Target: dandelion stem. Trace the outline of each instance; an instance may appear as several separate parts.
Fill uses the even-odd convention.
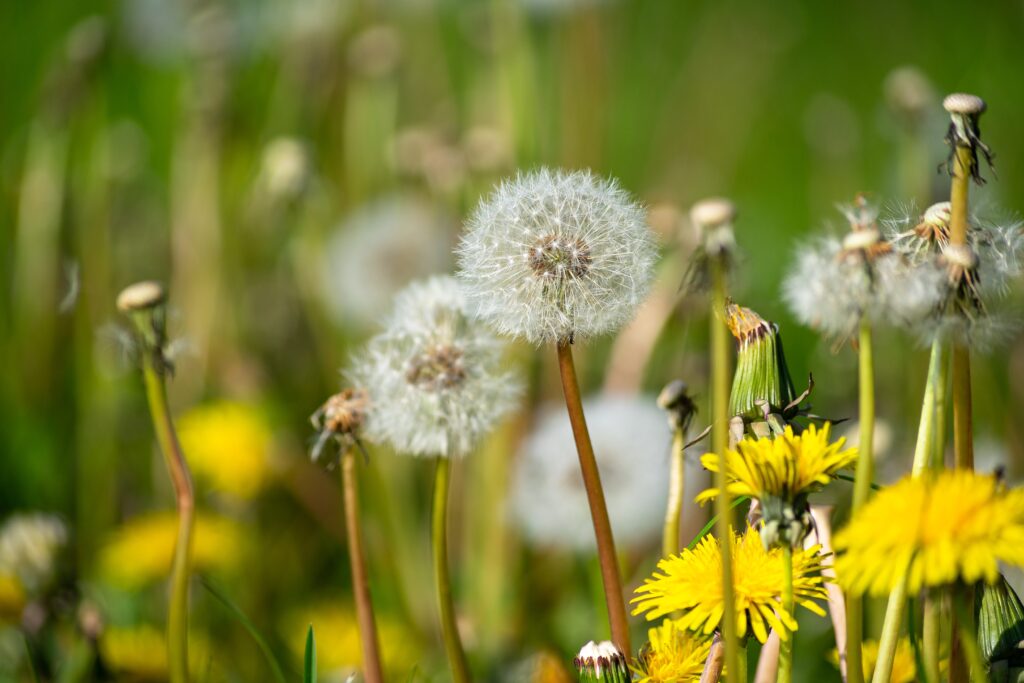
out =
[[[782,609],[790,615],[794,615],[793,572],[792,546],[787,542],[783,545],[783,569],[784,579],[782,599]],[[794,634],[790,633],[788,638],[780,642],[780,651],[778,675],[778,683],[791,683],[793,671],[793,640]]]
[[[161,345],[157,343],[147,347],[143,367],[144,380],[149,408],[157,438],[168,469],[175,493],[179,522],[172,563],[168,621],[168,654],[169,676],[171,683],[187,683],[189,678],[188,661],[188,600],[194,515],[194,494],[190,472],[175,431],[168,405],[164,377],[166,366]],[[143,329],[151,313],[137,313],[136,323]]]
[[[889,683],[900,633],[901,626],[906,605],[907,587],[907,580],[905,575],[890,594],[885,615],[880,639],[877,659],[871,683]]]
[[[924,604],[922,642],[922,657],[924,665],[924,680],[928,683],[939,683],[940,679],[939,665],[940,659],[940,647],[941,597],[936,591],[930,590],[925,594]]]
[[[628,620],[613,535],[597,465],[583,410],[578,382],[569,340],[562,340],[557,346],[560,375],[566,404],[575,442],[595,533],[600,566],[611,631],[612,640],[622,653],[631,653]]]
[[[685,436],[683,428],[679,427],[674,430],[670,470],[669,495],[663,532],[662,551],[662,556],[667,557],[677,554],[680,549],[680,528],[685,486],[685,467],[684,452]]]
[[[932,344],[929,363],[928,376],[925,388],[912,468],[912,473],[917,476],[930,467],[935,456],[936,432],[936,419],[942,407],[939,403],[939,398],[945,396],[943,367],[945,356],[945,341],[937,337]]]
[[[871,325],[868,321],[862,320],[859,333],[859,421],[860,427],[858,459],[853,494],[853,512],[858,511],[866,502],[870,494],[874,460],[873,441],[875,414],[874,383],[873,342]],[[847,635],[845,647],[847,683],[863,683],[864,677],[862,666],[861,643],[863,632],[863,597],[848,596],[846,605]],[[841,649],[843,644],[837,644]]]
[[[458,630],[452,593],[448,557],[448,540],[447,517],[450,482],[451,459],[447,457],[437,457],[436,462],[434,496],[432,514],[432,535],[435,582],[438,599],[442,633],[445,649],[452,671],[452,679],[454,683],[469,683],[471,679],[468,664]]]
[[[725,322],[721,317],[726,305],[726,265],[721,258],[711,259],[711,351],[712,451],[723,457],[728,445],[729,358],[729,332]],[[715,487],[720,491],[715,500],[715,510],[717,517],[716,531],[721,547],[723,579],[723,607],[722,628],[725,651],[726,667],[732,680],[741,683],[746,683],[746,667],[740,668],[740,646],[737,636],[737,619],[733,586],[731,504],[725,467],[719,467],[715,477]]]
[[[976,628],[973,617],[973,610],[969,607],[973,605],[974,595],[974,587],[960,584],[952,586],[952,600],[954,611],[956,617],[955,624],[961,651],[966,662],[964,670],[959,672],[952,668],[952,660],[950,672],[950,683],[964,683],[968,681],[975,683],[988,683],[989,679],[987,668],[978,643]]]
[[[354,595],[358,625],[361,640],[364,677],[368,683],[383,683],[384,679],[379,650],[379,646],[365,557],[362,531],[360,521],[358,487],[356,468],[356,455],[353,448],[346,448],[341,457],[341,470],[345,517]]]

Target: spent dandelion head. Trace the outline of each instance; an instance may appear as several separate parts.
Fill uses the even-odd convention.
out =
[[[631,318],[647,292],[656,254],[653,236],[645,221],[644,212],[615,181],[603,179],[590,172],[541,169],[503,182],[490,197],[480,203],[468,223],[458,250],[459,276],[478,315],[501,333],[525,339],[536,344],[584,338],[612,331]]]
[[[707,636],[719,628],[723,613],[721,547],[717,538],[707,535],[695,547],[659,561],[657,571],[636,590],[634,615],[644,613],[649,621],[677,612],[681,613],[676,623],[680,627]],[[796,618],[781,605],[785,582],[782,548],[766,549],[757,531],[749,526],[743,535],[732,534],[733,575],[738,634],[743,638],[751,633],[762,643],[766,641],[769,628],[775,629],[784,641],[797,629]],[[823,617],[826,612],[814,601],[828,597],[821,574],[824,558],[819,552],[820,545],[805,549],[794,549],[792,553],[794,602]]]
[[[583,404],[590,423],[590,429],[614,536],[625,547],[638,547],[660,537],[667,495],[664,476],[670,445],[670,433],[665,428],[664,415],[649,397],[602,395],[586,399]],[[524,441],[514,467],[510,497],[513,517],[526,539],[534,544],[584,551],[593,550],[595,542],[592,521],[588,512],[587,497],[573,445],[572,431],[564,410],[551,406],[540,414],[535,427]]]
[[[690,394],[687,382],[677,379],[671,381],[662,389],[657,398],[657,406],[667,414],[669,424],[671,429],[685,432],[697,411],[697,406]]]
[[[368,393],[363,389],[346,388],[328,398],[326,402],[316,410],[310,418],[311,423],[317,433],[311,452],[311,457],[314,462],[318,461],[323,457],[325,447],[333,440],[338,446],[341,452],[358,444],[361,431],[366,421],[369,405]]]
[[[993,153],[981,140],[979,121],[981,115],[987,108],[986,103],[979,96],[963,93],[955,93],[947,96],[943,101],[943,107],[950,115],[950,125],[945,139],[950,148],[950,154],[945,166],[951,175],[954,173],[955,155],[956,148],[968,148],[971,159],[970,175],[977,184],[983,184],[984,180],[980,174],[980,166],[978,162],[978,155],[980,151],[987,163],[992,166]]]
[[[574,659],[574,664],[578,673],[580,683],[625,683],[633,678],[629,671],[627,658],[611,641],[603,641],[599,643],[590,641],[582,647]]]
[[[399,452],[414,455],[465,456],[474,445],[514,404],[519,392],[519,383],[511,373],[502,369],[503,343],[479,321],[471,316],[461,288],[452,277],[437,276],[410,285],[396,296],[394,309],[383,332],[371,340],[351,372],[354,385],[366,387],[369,399],[365,433],[371,440],[387,442]]]
[[[729,199],[713,197],[699,201],[692,206],[689,214],[690,222],[696,233],[696,245],[687,265],[681,288],[685,292],[705,291],[709,288],[711,280],[711,265],[714,260],[722,263],[726,269],[733,267],[737,257],[737,246],[734,233],[734,225],[737,215],[736,207]]]
[[[648,642],[640,651],[634,671],[639,676],[638,683],[695,683],[700,680],[711,646],[711,639],[695,634],[679,625],[675,619],[667,618],[658,626],[648,630]]]
[[[839,555],[835,564],[839,583],[853,595],[886,595],[906,576],[908,591],[913,594],[925,587],[945,586],[958,581],[994,583],[999,577],[999,563],[1024,566],[1024,490],[1005,488],[995,477],[959,469],[940,472],[931,477],[909,477],[878,493],[834,538]]]
[[[845,438],[830,442],[830,423],[825,423],[821,430],[812,424],[800,433],[795,433],[792,426],[787,425],[783,433],[773,438],[745,438],[738,443],[736,450],[728,449],[724,457],[714,453],[706,453],[701,460],[704,467],[715,473],[724,465],[726,470],[727,489],[732,496],[748,496],[760,501],[763,520],[762,539],[769,546],[786,543],[792,546],[800,543],[810,529],[809,495],[830,483],[838,472],[855,464],[858,456],[857,448],[844,448]],[[719,495],[719,489],[711,488],[701,493],[696,500],[702,503]]]

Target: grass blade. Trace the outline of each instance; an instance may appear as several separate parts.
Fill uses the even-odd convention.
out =
[[[256,643],[270,666],[277,683],[287,683],[287,680],[272,650],[255,625],[235,603],[220,589],[204,576],[199,576],[201,585],[239,621]]]
[[[303,683],[316,683],[317,674],[316,669],[316,649],[314,633],[312,624],[310,624],[307,634],[305,650],[304,672]]]
[[[718,518],[715,514],[686,547],[687,550],[690,550],[697,545],[703,537],[707,535],[714,526]],[[740,496],[733,500],[730,506],[730,511],[749,500],[750,496]]]

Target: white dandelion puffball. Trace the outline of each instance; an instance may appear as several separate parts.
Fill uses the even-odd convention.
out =
[[[10,516],[0,528],[0,573],[16,577],[27,590],[35,591],[44,587],[49,583],[56,571],[56,558],[68,539],[67,530],[63,522],[56,516],[43,513],[24,513]]]
[[[860,258],[844,258],[844,243],[829,236],[799,250],[793,267],[784,279],[783,292],[784,298],[797,319],[827,335],[843,338],[854,333],[863,319],[876,324],[912,325],[927,317],[940,303],[945,291],[945,275],[941,268],[911,265],[897,253],[880,254],[868,265]]]
[[[444,212],[426,200],[412,194],[391,194],[362,205],[346,217],[328,239],[323,252],[322,271],[322,293],[327,309],[337,324],[347,327],[355,326],[365,328],[379,321],[383,312],[388,310],[395,295],[407,282],[448,269],[450,261],[449,227],[454,223]]]
[[[542,169],[503,182],[490,197],[480,203],[468,223],[458,250],[459,275],[477,315],[503,334],[524,338],[536,344],[582,338],[613,331],[631,318],[648,291],[656,254],[654,235],[645,222],[645,213],[615,181],[603,179],[588,171],[571,172]]]
[[[501,367],[505,344],[480,322],[469,317],[465,298],[456,280],[448,276],[437,276],[412,284],[398,294],[386,330],[371,340],[364,354],[355,364],[351,380],[369,393],[370,400],[365,433],[371,440],[388,443],[399,452],[412,455],[463,456],[514,406],[520,390],[518,379]]]
[[[618,395],[601,395],[585,399],[584,405],[614,535],[621,547],[638,547],[659,537],[667,503],[671,435],[664,414],[656,405],[654,398]],[[524,442],[515,464],[510,501],[514,517],[525,538],[535,544],[585,551],[595,548],[594,531],[570,424],[564,407],[551,405],[541,414],[533,431]]]

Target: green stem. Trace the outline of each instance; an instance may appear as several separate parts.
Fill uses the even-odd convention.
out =
[[[194,495],[190,472],[175,432],[167,400],[164,378],[165,364],[160,346],[156,345],[147,351],[143,369],[144,380],[149,408],[157,438],[166,463],[175,492],[179,520],[171,571],[168,622],[168,654],[169,676],[171,683],[187,683],[189,678],[188,659],[188,598],[191,567],[192,533],[195,512]]]
[[[931,457],[931,468],[936,470],[945,467],[945,459],[947,428],[947,419],[949,399],[950,351],[947,344],[943,344],[942,349],[939,369],[934,388],[934,423],[932,443],[933,453]]]
[[[685,486],[685,468],[684,449],[685,437],[683,429],[676,429],[674,433],[670,469],[669,494],[663,531],[662,550],[662,558],[677,554],[680,549],[680,528]]]
[[[924,661],[924,680],[928,683],[939,683],[940,679],[939,662],[940,664],[941,597],[936,591],[930,590],[925,595],[924,604],[922,642],[922,657]]]
[[[943,367],[945,355],[945,342],[937,337],[932,343],[927,380],[922,403],[921,415],[914,455],[912,471],[915,476],[920,474],[929,467],[934,456],[936,439],[936,419],[938,411],[938,395],[944,395],[944,389],[940,389],[944,381]]]
[[[973,605],[974,593],[974,586],[958,585],[952,586],[952,602],[956,618],[955,623],[961,652],[969,669],[964,669],[970,673],[962,678],[958,678],[958,672],[952,668],[951,664],[950,683],[959,683],[959,681],[973,681],[973,683],[989,683],[988,670],[979,646],[973,612],[968,605]]]
[[[613,535],[598,468],[584,414],[570,343],[564,340],[557,345],[559,367],[564,396],[576,446],[594,528],[612,639],[622,653],[631,653],[628,619]]]
[[[877,659],[871,683],[889,683],[899,638],[904,611],[906,607],[907,587],[907,581],[905,575],[890,594],[881,634]]]
[[[726,280],[725,265],[721,259],[712,259],[711,264],[712,287],[710,323],[711,353],[712,451],[720,455],[723,461],[728,444],[728,406],[730,390],[729,383],[729,332],[722,317],[726,303]],[[717,516],[716,533],[720,541],[723,578],[723,604],[722,629],[725,652],[726,667],[733,682],[746,683],[746,666],[740,662],[741,648],[737,635],[737,619],[733,583],[731,504],[727,483],[726,467],[718,467],[715,477],[715,486],[719,492],[715,500],[715,511]]]
[[[357,620],[362,648],[363,672],[367,683],[383,683],[384,679],[369,583],[359,511],[358,483],[356,469],[356,457],[354,449],[350,447],[345,449],[341,457],[341,469],[345,516],[354,598],[356,606]]]
[[[865,504],[870,494],[873,475],[873,438],[875,415],[873,347],[872,329],[869,322],[862,320],[859,333],[859,422],[860,426],[859,449],[852,503],[854,515]],[[847,683],[863,683],[864,678],[861,649],[863,630],[863,598],[848,595],[846,604],[847,638],[845,649]],[[841,649],[843,644],[837,643]]]
[[[786,542],[783,547],[784,581],[782,599],[782,609],[787,613],[795,618],[793,584],[793,570],[792,547]],[[777,683],[791,683],[793,672],[793,642],[794,634],[790,633],[787,638],[780,641],[780,653]]]
[[[445,649],[452,671],[452,680],[456,683],[469,683],[471,679],[468,664],[458,630],[451,586],[448,556],[448,543],[447,516],[450,481],[451,458],[447,457],[438,457],[436,461],[435,482],[432,515],[432,536],[435,585],[438,598],[443,641]]]

